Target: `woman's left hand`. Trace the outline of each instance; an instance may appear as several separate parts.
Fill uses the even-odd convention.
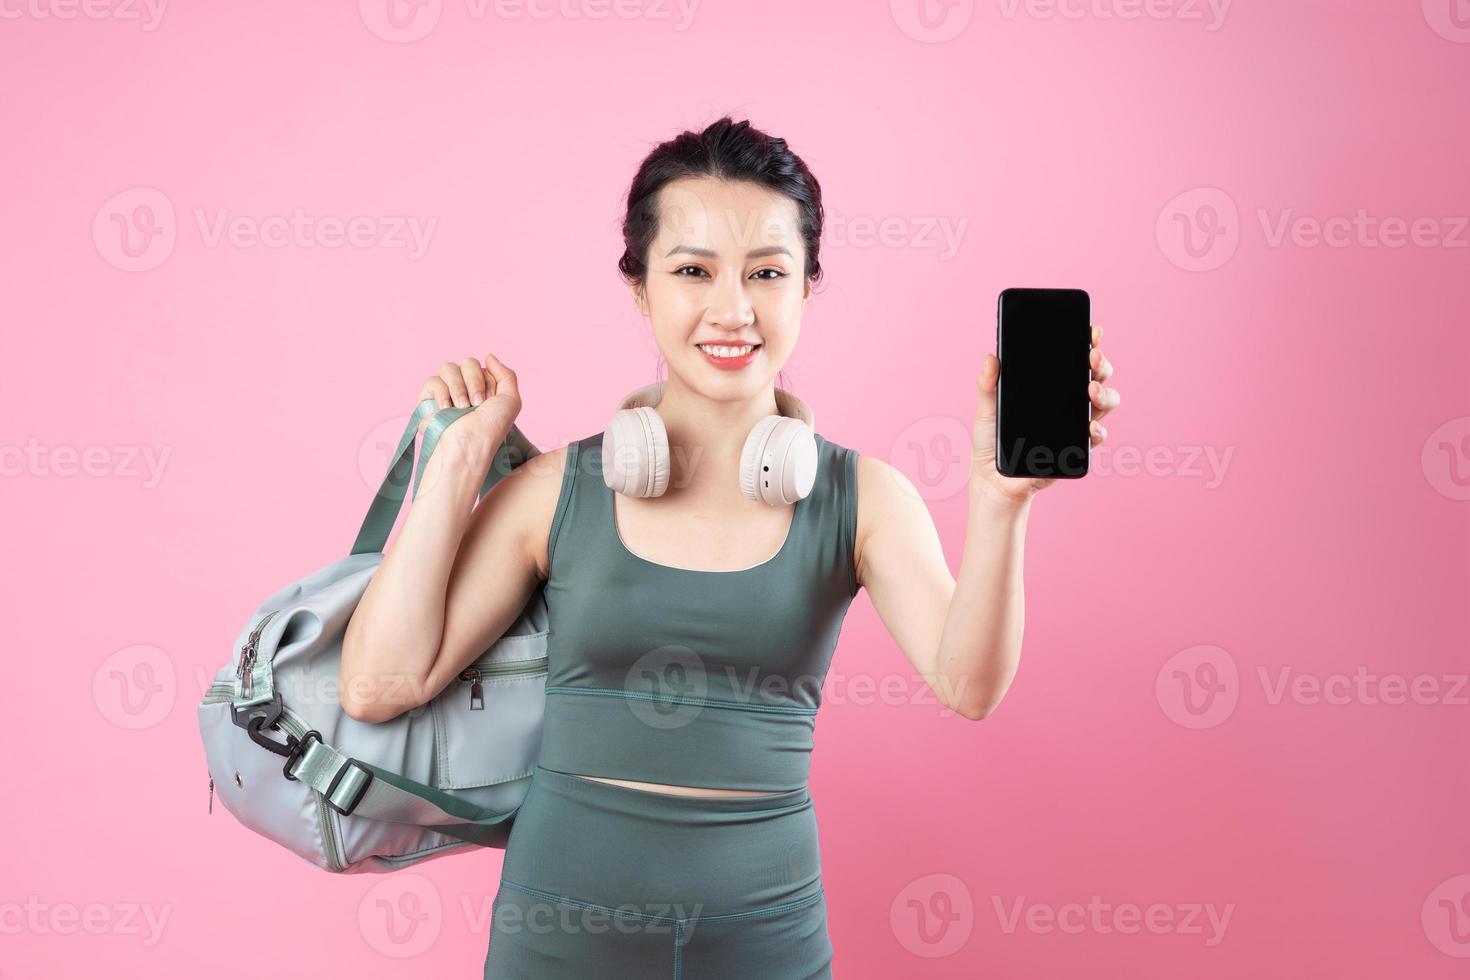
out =
[[[1054,478],[1007,477],[998,472],[995,455],[996,438],[995,421],[999,358],[988,353],[978,382],[979,396],[976,419],[973,427],[972,480],[984,480],[988,486],[1010,500],[1021,502],[1055,482]],[[1091,329],[1091,336],[1089,393],[1092,406],[1092,420],[1090,424],[1090,443],[1095,448],[1105,440],[1107,432],[1099,420],[1119,405],[1121,399],[1117,390],[1104,384],[1112,375],[1113,367],[1100,350],[1101,328],[1094,325]]]

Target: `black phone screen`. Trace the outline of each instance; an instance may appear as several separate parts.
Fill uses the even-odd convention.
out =
[[[1091,330],[1090,299],[1084,290],[1012,288],[1001,292],[998,305],[997,353],[1001,365],[997,394],[997,466],[1002,475],[1045,478],[1080,478],[1089,471],[1091,404],[1089,395]]]

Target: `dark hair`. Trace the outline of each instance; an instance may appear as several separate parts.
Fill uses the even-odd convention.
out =
[[[752,182],[790,197],[797,204],[802,238],[806,250],[805,275],[813,285],[820,280],[819,243],[823,221],[820,185],[803,161],[781,140],[751,126],[748,120],[736,122],[727,115],[709,125],[701,132],[686,131],[654,148],[643,160],[627,192],[627,208],[622,227],[625,250],[617,266],[628,284],[642,284],[647,274],[647,253],[658,228],[658,192],[670,181],[688,177],[708,177]]]

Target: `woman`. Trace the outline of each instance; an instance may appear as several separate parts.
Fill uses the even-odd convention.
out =
[[[444,406],[477,406],[447,429],[403,526],[345,633],[342,690],[360,694],[364,678],[412,680],[344,705],[353,717],[378,722],[431,699],[508,627],[543,581],[550,619],[546,713],[540,759],[507,845],[484,973],[493,978],[821,977],[832,975],[816,823],[806,782],[820,687],[850,601],[862,587],[903,652],[945,705],[969,720],[986,718],[1003,696],[1017,668],[1023,626],[1022,551],[1030,499],[1050,481],[1003,478],[993,460],[997,359],[987,355],[980,379],[970,486],[970,522],[958,584],[949,572],[934,525],[912,483],[889,465],[831,442],[809,429],[810,409],[773,381],[795,346],[802,313],[818,278],[822,207],[818,182],[783,141],[726,118],[654,148],[629,189],[621,271],[668,364],[668,381],[634,393],[606,430],[541,455],[510,472],[474,507],[491,458],[522,407],[515,373],[493,356],[444,365],[419,394]],[[1096,419],[1118,404],[1093,328],[1091,397]]]

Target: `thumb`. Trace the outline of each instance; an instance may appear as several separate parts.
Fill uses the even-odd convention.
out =
[[[998,358],[991,354],[987,354],[977,381],[979,400],[976,417],[983,420],[993,420],[995,416],[999,363]]]

